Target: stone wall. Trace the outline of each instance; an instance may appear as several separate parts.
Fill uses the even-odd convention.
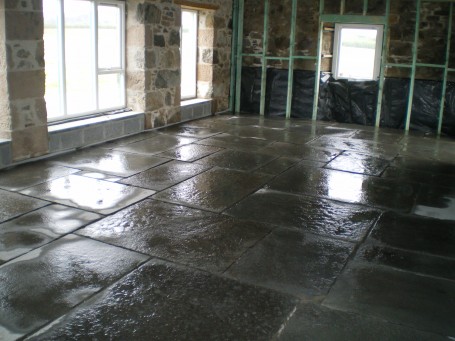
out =
[[[146,128],[154,128],[181,121],[180,108],[180,42],[181,6],[170,0],[149,1],[127,0],[127,92],[128,106],[135,110],[146,111]],[[214,112],[228,109],[230,65],[230,51],[232,30],[229,26],[232,8],[232,1],[191,1],[196,6],[206,4],[218,5],[216,10],[200,10],[199,23],[198,87],[198,97],[214,99],[212,106]]]
[[[16,0],[8,1],[4,0],[1,6],[4,10],[0,29],[3,40],[0,52],[2,56],[1,68],[2,86],[0,91],[2,112],[0,116],[0,127],[2,131],[2,136],[11,138],[13,160],[16,161],[45,154],[48,150],[47,123],[46,111],[44,98],[45,84],[43,31],[42,6],[41,1],[31,0]]]
[[[127,105],[134,110],[145,111],[146,117],[145,128],[155,128],[180,121],[180,41],[180,7],[169,1],[146,1],[128,0],[127,5],[127,33],[126,37],[127,53]]]
[[[0,138],[11,140],[14,162],[48,153],[49,144],[46,107],[44,99],[45,83],[42,0],[0,0]],[[180,48],[181,0],[125,0],[127,12],[126,29],[126,74],[127,106],[134,110],[145,112],[145,128],[155,128],[181,121],[180,104]],[[194,0],[190,3],[202,7],[199,25],[200,42],[198,84],[200,97],[213,99],[212,108],[214,112],[228,109],[230,76],[230,68],[232,0]],[[212,10],[203,10],[208,7]]]
[[[418,63],[440,64],[444,63],[447,35],[449,3],[439,3],[423,2],[421,8],[421,17],[419,32]],[[410,64],[412,60],[412,47],[414,40],[416,9],[416,0],[391,0],[389,41],[388,45],[388,62],[393,63],[401,63]],[[269,56],[285,57],[289,55],[289,42],[292,0],[270,0],[269,33],[269,47],[267,52]],[[296,55],[316,55],[316,47],[318,32],[318,22],[319,0],[300,0],[298,4],[296,34]],[[244,35],[243,43],[245,53],[262,53],[264,12],[264,0],[250,0],[245,2]],[[328,23],[325,25],[329,30],[323,32],[323,55],[330,56],[333,51],[333,24]],[[386,0],[369,0],[367,15],[385,15]],[[417,78],[424,79],[441,79],[441,71],[436,69],[417,68]],[[345,14],[362,14],[363,8],[363,0],[346,1]],[[340,14],[341,2],[337,1],[325,1],[325,9],[324,14]],[[409,70],[393,68],[387,71],[387,77],[409,77]],[[296,62],[295,68],[303,70],[314,70],[314,62]],[[257,58],[244,58],[244,66],[261,66],[261,60]],[[331,71],[331,57],[325,57],[322,61],[322,71]],[[287,68],[287,62],[274,61],[267,66],[278,68]],[[455,36],[452,42],[451,65],[455,65]],[[453,34],[455,35],[455,25],[453,25]]]

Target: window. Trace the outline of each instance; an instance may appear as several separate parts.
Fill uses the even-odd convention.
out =
[[[383,26],[379,25],[341,24],[335,24],[335,35],[332,72],[335,79],[372,80],[376,80],[379,75],[382,45],[383,31]]]
[[[198,12],[193,10],[182,9],[181,48],[181,99],[188,99],[197,97],[197,50]]]
[[[124,16],[124,3],[113,0],[100,1],[96,0],[43,0],[44,20],[44,34],[46,73],[46,90],[45,97],[49,121],[119,109],[125,107]]]

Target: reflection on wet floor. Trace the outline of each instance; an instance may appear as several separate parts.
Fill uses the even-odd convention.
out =
[[[344,124],[221,115],[141,134],[51,159],[0,171],[0,307],[0,341],[27,337],[38,340],[104,338],[108,339],[289,340],[315,339],[442,340],[455,335],[455,141]]]

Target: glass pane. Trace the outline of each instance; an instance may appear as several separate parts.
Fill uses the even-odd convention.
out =
[[[197,54],[197,11],[188,11],[182,10],[182,30],[181,53],[181,98],[189,98],[196,97],[196,76]]]
[[[112,109],[122,107],[124,106],[124,90],[123,74],[105,74],[103,75],[99,75],[98,79],[99,93],[99,102],[100,110]]]
[[[366,80],[374,78],[374,73],[376,50],[376,46],[377,30],[372,29],[341,28],[340,46],[338,60],[338,77],[340,78],[361,79]]]
[[[60,76],[59,55],[60,43],[58,31],[58,22],[59,4],[57,0],[43,0],[44,28],[45,64],[46,81],[45,88],[45,96],[48,119],[53,119],[63,115],[64,114],[61,106],[60,97],[61,84],[60,83]]]
[[[66,73],[67,105],[68,114],[78,114],[96,110],[93,65],[92,63],[93,59],[92,23],[93,3],[82,0],[64,0],[65,14],[65,39]]]
[[[121,11],[119,7],[111,5],[98,5],[98,12],[98,68],[121,68]]]

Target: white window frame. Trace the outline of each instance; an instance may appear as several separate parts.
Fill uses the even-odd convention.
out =
[[[60,95],[60,116],[48,119],[49,122],[56,121],[60,121],[71,118],[91,115],[99,113],[117,110],[124,109],[126,105],[126,94],[125,77],[126,77],[125,64],[125,2],[116,0],[83,0],[92,3],[92,14],[91,18],[92,22],[91,35],[93,39],[91,39],[92,49],[93,52],[92,83],[94,85],[96,109],[91,111],[72,114],[68,114],[67,105],[67,101],[65,53],[65,31],[64,0],[58,0],[58,20],[59,50],[59,73]],[[113,6],[120,8],[121,13],[120,22],[120,68],[98,68],[98,5]],[[108,74],[118,74],[122,76],[122,105],[105,108],[100,109],[99,102],[99,91],[98,76]]]
[[[383,25],[367,25],[363,24],[341,23],[335,23],[334,47],[333,48],[332,75],[336,79],[347,79],[356,81],[375,80],[379,78],[380,73],[382,53],[383,33]],[[377,32],[377,36],[375,50],[375,57],[373,75],[372,79],[354,79],[346,77],[339,77],[339,59],[341,44],[341,31],[345,28],[365,29],[376,30]]]
[[[182,15],[184,11],[185,12],[190,12],[195,14],[194,20],[195,34],[196,35],[195,44],[194,48],[193,53],[195,53],[195,63],[193,72],[193,76],[195,81],[194,86],[190,95],[186,96],[181,95],[181,100],[186,100],[193,99],[197,98],[197,74],[198,52],[198,29],[199,13],[197,10],[185,8],[182,8]],[[181,71],[183,68],[183,64],[184,60],[183,55],[183,50],[182,46],[183,38],[183,26],[181,29],[181,44],[180,48],[181,54]],[[183,84],[181,83],[180,87]]]

